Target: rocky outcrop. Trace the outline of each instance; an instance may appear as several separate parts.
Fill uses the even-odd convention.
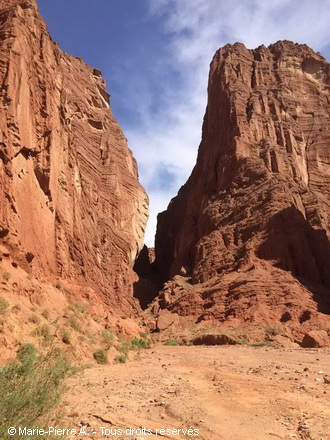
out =
[[[52,41],[39,14],[35,0],[0,0],[0,78],[1,84],[0,107],[0,236],[3,243],[21,266],[36,276],[47,276],[63,278],[79,284],[93,287],[113,309],[130,314],[137,303],[133,298],[133,282],[135,278],[132,268],[137,255],[143,246],[145,225],[148,213],[148,199],[138,181],[137,166],[121,130],[112,114],[105,84],[100,71],[87,65],[79,58],[73,57],[61,51],[56,43]]]
[[[330,345],[330,339],[326,331],[322,330],[313,330],[315,331],[311,331],[305,335],[302,341],[301,346],[305,348],[318,348],[329,347]]]
[[[203,127],[203,134],[196,165],[189,179],[159,218],[156,239],[156,264],[164,281],[176,276],[173,282],[167,283],[161,297],[167,308],[182,315],[193,315],[197,321],[205,320],[242,322],[306,323],[316,316],[329,322],[324,314],[330,314],[330,131],[330,66],[323,57],[306,46],[286,41],[281,41],[268,47],[262,46],[250,51],[242,44],[227,45],[216,52],[210,67],[207,107]],[[184,281],[179,292],[177,286],[180,275]]]

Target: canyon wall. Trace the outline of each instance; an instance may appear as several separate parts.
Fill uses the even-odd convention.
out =
[[[210,66],[207,107],[203,125],[203,132],[196,165],[189,179],[169,205],[167,210],[159,215],[156,239],[156,265],[164,281],[175,278],[165,285],[160,301],[161,307],[198,320],[213,320],[219,322],[265,321],[302,323],[315,315],[330,314],[330,65],[322,56],[306,46],[286,41],[280,41],[268,47],[262,46],[250,51],[242,44],[227,45],[217,51]]]
[[[136,257],[143,246],[144,232],[148,214],[148,197],[138,181],[137,166],[121,129],[112,114],[108,93],[100,71],[87,65],[81,59],[65,54],[51,38],[39,13],[35,0],[0,0],[0,83],[0,235],[2,243],[18,264],[36,277],[47,276],[69,280],[74,283],[93,287],[113,309],[130,314],[136,305],[133,295],[133,283],[136,276],[132,270]]]

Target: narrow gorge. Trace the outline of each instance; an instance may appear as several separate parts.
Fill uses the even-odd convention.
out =
[[[1,277],[0,294],[5,309],[10,308],[11,320],[1,320],[0,348],[8,357],[23,337],[36,338],[35,320],[50,329],[51,336],[77,348],[82,357],[90,357],[99,344],[93,337],[106,329],[129,336],[138,335],[141,329],[183,332],[185,328],[275,328],[291,342],[300,342],[308,331],[322,332],[326,346],[329,342],[330,319],[330,66],[324,58],[305,45],[284,41],[250,50],[242,44],[227,45],[217,51],[210,66],[207,104],[197,162],[188,180],[163,213],[159,214],[154,254],[144,246],[144,233],[148,216],[148,196],[139,183],[137,165],[110,107],[110,98],[100,71],[85,64],[83,60],[64,53],[50,37],[35,0],[0,0],[0,74],[1,84],[0,107],[0,237]]]

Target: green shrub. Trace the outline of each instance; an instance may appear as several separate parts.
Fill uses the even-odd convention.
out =
[[[140,339],[135,337],[131,339],[131,343],[133,348],[142,349],[146,349],[150,348],[152,342],[150,339],[140,338]]]
[[[131,344],[127,341],[125,341],[121,343],[121,344],[117,349],[119,352],[123,354],[127,357],[129,352],[131,348]]]
[[[119,355],[118,355],[113,359],[116,361],[120,363],[126,363],[127,359],[127,357],[123,354]]]
[[[0,315],[5,315],[9,307],[9,303],[5,298],[1,297],[0,298]]]
[[[272,328],[270,327],[265,329],[266,333],[271,334],[269,335],[276,336],[279,332],[280,331],[276,328]]]
[[[257,342],[259,343],[254,343],[250,345],[253,347],[269,347],[274,346],[269,342]]]
[[[171,340],[167,340],[163,345],[168,346],[175,346],[180,345],[180,342],[176,339],[169,339]]]
[[[1,439],[6,440],[13,439],[7,433],[7,429],[11,426],[15,427],[20,426],[30,429],[35,427],[44,428],[49,426],[50,418],[56,419],[58,407],[57,406],[60,401],[64,389],[63,384],[65,379],[76,372],[67,359],[63,357],[59,350],[54,349],[43,355],[38,353],[33,344],[23,344],[17,354],[17,360],[0,369],[0,387],[1,391],[0,408],[0,425]],[[22,435],[15,435],[15,439],[23,439]]]
[[[245,339],[244,338],[236,340],[236,343],[240,345],[249,345],[249,342]]]
[[[83,330],[81,325],[78,319],[73,315],[72,314],[69,318],[69,321],[72,328],[77,331],[81,333],[83,333]]]
[[[106,364],[107,362],[107,352],[105,350],[101,349],[93,353],[93,356],[97,363],[100,364]]]
[[[44,324],[43,324],[36,327],[33,333],[36,336],[43,338],[44,342],[47,344],[48,344],[52,341],[52,337],[50,333],[49,326],[50,325]]]
[[[83,313],[85,309],[85,306],[82,306],[76,303],[70,301],[70,306],[71,310],[73,310],[75,312],[79,313]]]
[[[111,330],[105,329],[104,329],[101,334],[103,342],[106,346],[108,349],[112,347],[113,343],[114,343],[115,337]]]
[[[118,333],[117,338],[119,342],[125,342],[125,337],[122,333]]]
[[[30,315],[28,319],[28,321],[35,324],[39,324],[40,322],[40,317],[36,314],[34,313]]]

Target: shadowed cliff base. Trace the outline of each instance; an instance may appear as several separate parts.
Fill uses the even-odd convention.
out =
[[[138,276],[138,280],[134,283],[133,288],[134,293],[133,295],[139,302],[142,310],[145,310],[158,294],[162,287],[162,283],[154,263],[154,249],[144,246],[137,259],[133,268]]]
[[[318,306],[318,310],[323,313],[330,314],[330,242],[324,229],[313,229],[310,224],[299,210],[295,207],[291,207],[280,212],[273,217],[266,226],[265,230],[267,234],[265,241],[261,244],[256,253],[259,258],[272,261],[275,266],[291,273],[294,278],[304,285],[314,294],[314,298]]]

